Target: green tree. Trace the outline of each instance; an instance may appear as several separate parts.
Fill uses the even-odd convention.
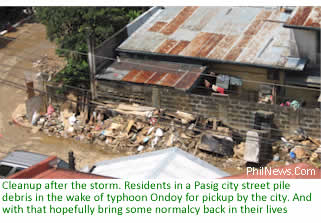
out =
[[[83,52],[83,53],[87,53],[87,39],[91,32],[95,38],[96,45],[98,45],[127,24],[141,13],[147,9],[146,7],[134,7],[136,8],[124,7],[35,7],[35,13],[39,21],[45,25],[47,29],[47,36],[51,41],[55,41],[59,48]],[[89,79],[89,68],[87,60],[87,56],[75,52],[71,52],[63,50],[57,50],[58,54],[67,58],[67,65],[60,73],[56,75],[56,80],[65,83],[63,84],[77,85],[81,82],[85,81]]]

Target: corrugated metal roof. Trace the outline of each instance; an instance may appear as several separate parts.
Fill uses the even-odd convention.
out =
[[[100,74],[96,75],[96,79],[107,80],[116,80],[129,82],[136,83],[158,85],[176,88],[184,91],[189,90],[200,75],[206,68],[198,65],[192,65],[177,63],[172,63],[159,61],[131,59],[129,58],[121,58],[120,62],[115,62],[110,66],[100,72]]]
[[[291,56],[290,43],[294,41],[291,37],[291,30],[284,28],[282,23],[286,22],[290,15],[277,8],[234,7],[166,7],[160,12],[149,20],[132,35],[119,46],[119,50],[141,51],[151,53],[156,53],[182,56],[203,58],[223,61],[283,68],[298,70],[303,70],[306,61],[296,58],[296,63],[289,63],[288,61]]]
[[[0,161],[5,162],[6,162],[27,167],[32,166],[48,158],[48,156],[41,154],[23,151],[15,151],[10,153]]]
[[[321,29],[321,6],[302,6],[300,7],[296,7],[291,16],[288,20],[286,24],[286,26],[291,27],[299,27],[312,28]]]
[[[210,179],[220,178],[225,176],[229,176],[229,174],[194,156],[180,149],[174,147],[167,149],[145,153],[137,155],[99,162],[95,166],[97,167],[91,172],[94,174],[106,176],[111,176],[128,179],[128,178],[137,179]]]

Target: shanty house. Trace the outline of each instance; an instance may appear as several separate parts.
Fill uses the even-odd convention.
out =
[[[247,121],[253,118],[251,109],[277,112],[290,101],[296,104],[294,110],[304,107],[314,109],[318,107],[318,102],[320,82],[320,7],[229,7],[153,7],[111,38],[98,47],[95,52],[97,72],[96,79],[97,93],[100,100],[109,99],[136,102],[153,106],[186,111],[201,114],[207,116],[216,116],[223,120],[228,118],[233,122],[233,117],[244,107],[244,112],[234,119],[240,121]],[[293,122],[286,117],[284,123],[276,123],[277,127],[285,129],[296,128],[305,123],[302,111],[302,118],[296,116],[301,115],[296,113],[287,117],[294,117]],[[318,126],[313,126],[313,130],[308,126],[312,132],[317,131]],[[273,106],[258,106],[257,102]],[[282,113],[292,112],[283,108]],[[285,114],[274,116],[281,119]],[[313,117],[313,123],[318,123],[318,120]],[[312,114],[310,110],[305,114]]]
[[[319,86],[318,82],[308,77],[304,71],[308,64],[320,64],[318,57],[319,53],[320,26],[315,25],[321,20],[319,13],[321,7],[308,7],[308,11],[303,7],[299,7],[294,10],[284,8],[252,7],[165,7],[157,10],[138,28],[116,48],[116,53],[120,59],[108,67],[99,71],[97,77],[99,85],[103,85],[102,80],[113,80],[129,82],[137,84],[166,86],[199,93],[203,91],[203,79],[207,79],[211,82],[215,82],[218,76],[222,80],[225,91],[228,94],[241,96],[246,99],[256,100],[260,86],[266,83],[284,84],[288,83],[314,87]],[[276,85],[275,97],[299,97],[291,88],[282,88]],[[297,20],[307,20],[302,27],[308,27],[311,23],[314,31],[298,29],[298,25],[292,28]],[[291,75],[297,78],[305,79],[309,82],[298,83],[292,78],[288,79]],[[301,94],[302,99],[309,100],[312,96],[306,91],[307,97]],[[301,14],[302,10],[309,15]]]

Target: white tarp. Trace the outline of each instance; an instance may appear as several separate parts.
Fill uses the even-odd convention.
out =
[[[229,174],[210,164],[176,147],[166,149],[127,157],[110,160],[100,162],[96,164],[92,172],[94,174],[124,179],[214,179],[229,176]]]

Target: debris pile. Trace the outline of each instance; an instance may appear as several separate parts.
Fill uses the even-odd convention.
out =
[[[287,137],[282,137],[280,141],[275,142],[272,146],[273,154],[273,160],[276,161],[282,160],[288,163],[302,162],[311,163],[317,166],[320,166],[321,149],[320,144],[321,146],[321,140],[302,134],[295,134]]]
[[[150,107],[132,105],[121,104],[117,105],[108,105],[109,109],[100,110],[98,107],[88,118],[81,113],[77,115],[65,107],[61,112],[59,107],[54,108],[50,104],[46,114],[41,115],[37,114],[33,120],[33,132],[41,131],[48,135],[67,138],[73,138],[79,141],[90,143],[95,143],[105,147],[107,149],[112,149],[118,151],[131,151],[135,152],[156,150],[174,146],[184,149],[184,150],[193,152],[201,136],[201,132],[194,129],[195,123],[195,119],[193,115],[178,111],[174,113],[169,113]],[[162,123],[161,119],[167,120]],[[179,127],[176,123],[180,123]]]
[[[162,149],[170,147],[178,147],[218,166],[225,168],[236,168],[241,169],[245,167],[247,162],[261,163],[261,156],[269,155],[274,162],[283,161],[290,164],[301,161],[320,165],[321,142],[317,139],[307,136],[298,130],[293,136],[282,138],[273,142],[270,142],[268,154],[266,154],[264,143],[260,141],[260,137],[253,138],[254,131],[265,132],[265,130],[252,130],[252,135],[246,134],[246,141],[240,140],[240,136],[236,137],[233,132],[235,130],[226,126],[219,120],[212,118],[207,119],[180,111],[172,112],[151,107],[125,104],[105,104],[103,105],[96,105],[95,111],[76,113],[73,105],[71,110],[69,106],[54,107],[49,105],[46,114],[35,114],[32,121],[33,125],[33,132],[41,131],[48,135],[59,137],[70,138],[86,143],[94,143],[102,146],[107,150],[111,150],[115,152],[137,153]]]

